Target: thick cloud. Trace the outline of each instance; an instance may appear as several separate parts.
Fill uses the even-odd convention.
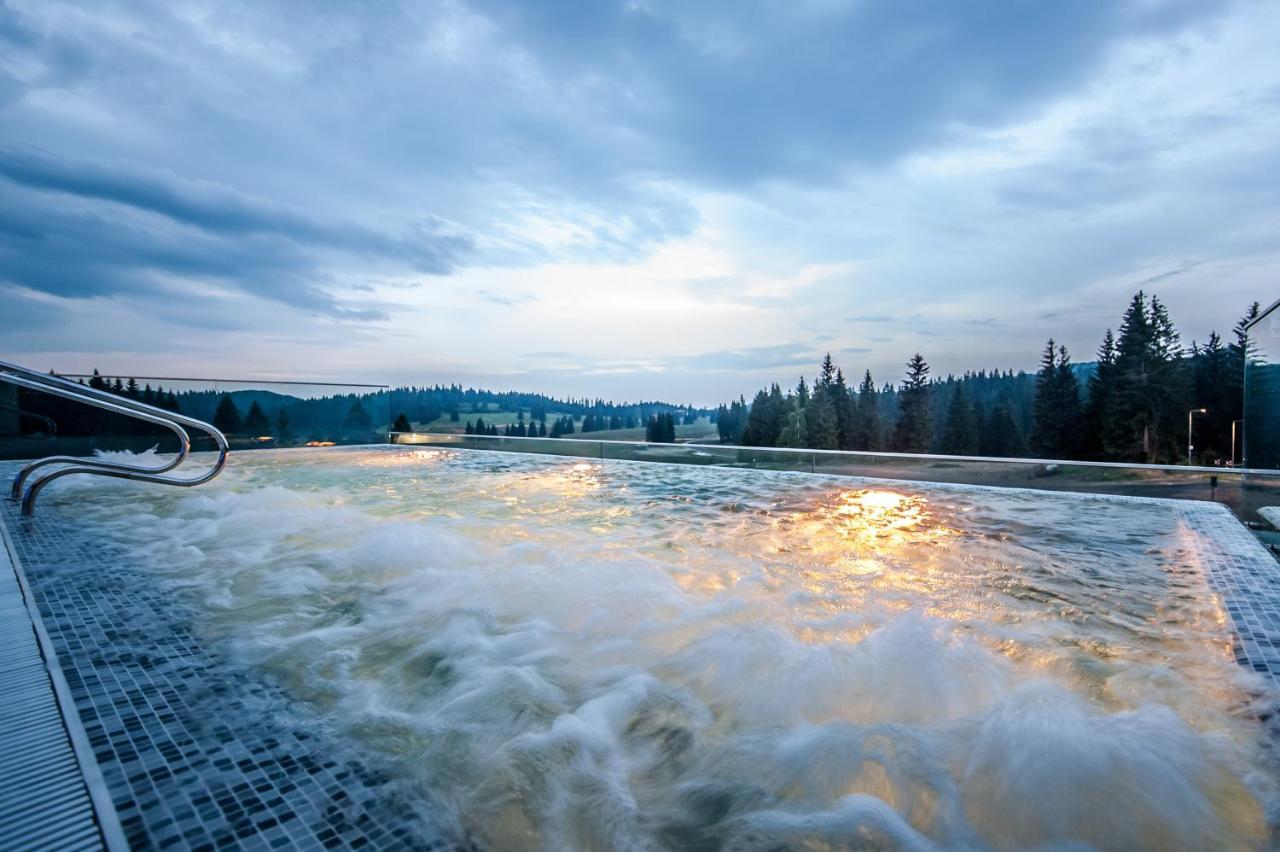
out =
[[[1158,287],[1176,314],[1221,330],[1280,263],[1271,244],[1280,189],[1280,65],[1265,34],[1280,22],[1266,4],[1165,0],[1131,2],[0,2],[0,344],[12,355],[65,351],[85,313],[75,300],[236,340],[227,350],[290,370],[320,350],[356,373],[382,379],[386,368],[411,378],[550,376],[527,351],[564,351],[563,361],[613,372],[610,380],[574,387],[585,373],[555,376],[564,393],[609,393],[620,369],[650,374],[656,396],[677,375],[688,395],[710,401],[829,348],[892,376],[922,346],[941,371],[1031,364],[1050,333],[1087,352],[1136,286]],[[344,340],[348,348],[319,347],[293,361],[260,320],[289,326],[290,341]],[[141,347],[144,334],[92,337],[106,348]],[[1223,305],[1197,309],[1208,286]]]

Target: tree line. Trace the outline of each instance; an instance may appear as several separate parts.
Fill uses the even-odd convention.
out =
[[[577,426],[577,431],[586,432],[634,428],[647,423],[653,415],[670,411],[677,412],[684,422],[694,422],[700,417],[710,417],[711,410],[657,401],[613,403],[600,398],[556,398],[548,395],[513,391],[499,392],[452,385],[405,386],[384,392],[390,396],[389,403],[397,413],[403,413],[411,423],[427,423],[447,416],[451,422],[462,422],[465,413],[482,414],[487,411],[528,412],[531,420],[546,424],[549,411],[571,416]]]
[[[812,385],[803,378],[787,392],[775,383],[757,392],[749,405],[744,397],[719,407],[714,416],[721,441],[750,446],[856,450],[1159,463],[1186,462],[1187,416],[1193,417],[1195,463],[1212,465],[1232,462],[1232,424],[1242,418],[1244,365],[1254,356],[1246,328],[1260,314],[1258,302],[1250,305],[1232,331],[1233,339],[1226,344],[1215,330],[1204,342],[1184,345],[1164,303],[1140,291],[1131,298],[1116,331],[1106,330],[1093,363],[1074,364],[1066,347],[1049,339],[1036,372],[980,371],[937,379],[921,353],[911,356],[900,384],[877,386],[868,370],[855,388],[827,354]]]

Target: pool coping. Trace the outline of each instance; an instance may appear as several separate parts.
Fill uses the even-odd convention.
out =
[[[61,796],[50,801],[44,795],[35,800],[34,814],[17,814],[17,806],[32,807],[33,797],[22,798],[14,787],[21,777],[7,770],[0,784],[0,823],[9,824],[9,829],[34,823],[48,830],[54,820],[65,819],[68,808],[77,809],[79,798],[89,805],[89,816],[101,848],[114,852],[123,852],[129,848],[110,794],[75,706],[53,643],[45,627],[6,523],[0,522],[0,596],[9,606],[19,597],[35,641],[24,648],[25,642],[5,643],[0,649],[0,671],[10,672],[18,666],[31,666],[39,659],[54,704],[27,708],[20,725],[7,725],[0,728],[0,745],[28,733],[31,726],[44,726],[48,737],[37,753],[41,770],[38,776],[22,778],[34,789],[42,790],[56,779],[58,763],[70,753],[83,785],[65,784],[60,788]],[[21,632],[21,623],[14,625],[0,625]],[[66,738],[57,737],[54,731],[59,725]],[[13,577],[13,587],[8,586],[9,576]]]

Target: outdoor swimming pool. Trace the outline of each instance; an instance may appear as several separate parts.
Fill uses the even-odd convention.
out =
[[[192,492],[89,479],[54,484],[43,498],[51,519],[75,519],[74,537],[119,554],[190,615],[190,633],[233,668],[283,696],[271,712],[373,759],[408,805],[430,813],[446,834],[498,849],[983,848],[1266,848],[1273,842],[1278,784],[1266,725],[1277,698],[1271,679],[1237,664],[1231,617],[1207,574],[1222,550],[1210,530],[1227,510],[1202,504],[461,450],[369,447],[237,454],[221,479]],[[138,630],[119,639],[133,656],[147,653],[148,636]]]

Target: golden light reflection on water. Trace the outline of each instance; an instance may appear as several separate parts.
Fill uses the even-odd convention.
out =
[[[818,608],[832,614],[859,612],[870,594],[874,594],[881,609],[912,609],[927,601],[924,611],[935,617],[961,619],[972,615],[973,603],[955,585],[964,581],[957,576],[955,553],[932,546],[962,532],[936,516],[926,497],[884,489],[857,489],[829,495],[814,507],[778,518],[774,528],[776,551],[789,563],[786,570],[800,580]],[[788,553],[800,556],[799,564]]]
[[[357,458],[357,463],[364,467],[388,468],[403,467],[421,464],[425,462],[435,463],[456,458],[458,454],[453,450],[433,449],[424,449],[406,452],[386,453],[362,453]]]
[[[824,504],[809,513],[802,513],[798,520],[802,527],[819,539],[835,537],[838,542],[854,541],[874,546],[877,551],[911,542],[939,538],[955,534],[957,530],[934,522],[926,498],[880,489],[865,489],[840,493],[832,502]]]

